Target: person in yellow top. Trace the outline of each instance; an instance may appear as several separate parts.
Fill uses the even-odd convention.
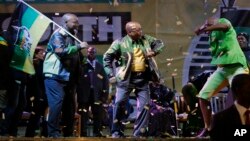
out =
[[[238,74],[244,73],[248,73],[249,71],[247,66],[247,62],[243,52],[242,51],[237,40],[236,32],[228,19],[224,18],[217,18],[211,17],[206,20],[204,24],[194,32],[198,35],[204,33],[209,34],[209,38],[210,48],[212,59],[211,64],[217,66],[216,70],[209,78],[201,90],[198,95],[199,99],[200,106],[204,120],[205,127],[203,131],[197,137],[202,137],[208,135],[210,128],[211,119],[212,115],[211,108],[207,108],[211,105],[209,101],[211,97],[215,95],[223,88],[230,85],[233,77]]]
[[[151,80],[152,72],[152,65],[149,64],[150,58],[160,53],[161,49],[165,46],[162,41],[148,35],[142,34],[141,25],[137,22],[131,21],[126,24],[126,29],[127,35],[121,39],[115,40],[107,51],[104,55],[103,61],[105,71],[108,75],[110,82],[116,82],[116,92],[113,112],[112,138],[118,138],[124,136],[122,125],[122,121],[126,116],[126,104],[129,97],[129,94],[133,91],[137,97],[137,105],[138,111],[133,133],[135,137],[143,136],[147,136],[147,130],[149,118],[149,111],[148,106],[150,98],[148,85]],[[113,63],[114,60],[118,60],[114,67]]]

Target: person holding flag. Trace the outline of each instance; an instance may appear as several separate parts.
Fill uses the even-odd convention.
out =
[[[58,28],[52,35],[49,41],[43,67],[43,72],[45,76],[45,89],[48,101],[49,108],[48,125],[48,136],[51,137],[56,138],[61,136],[60,131],[60,121],[61,111],[62,111],[63,137],[73,136],[73,131],[75,108],[75,102],[74,104],[75,96],[75,90],[76,86],[79,76],[80,70],[80,66],[79,51],[85,48],[89,45],[85,42],[76,43],[75,37],[70,35],[76,35],[79,26],[78,19],[76,15],[69,13],[67,13],[62,16],[63,28]]]
[[[8,55],[9,53],[8,68],[9,71],[7,76],[8,78],[8,82],[6,82],[7,88],[7,101],[6,106],[4,110],[5,118],[1,126],[1,135],[17,136],[18,123],[21,118],[24,107],[26,102],[25,95],[25,87],[28,75],[35,75],[35,70],[33,64],[33,56],[35,48],[40,40],[42,36],[51,22],[51,20],[46,17],[38,11],[27,4],[23,1],[19,0],[13,13],[7,31],[5,32],[5,36],[8,43]]]

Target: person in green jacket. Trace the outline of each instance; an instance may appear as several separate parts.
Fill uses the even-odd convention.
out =
[[[212,59],[211,64],[217,66],[216,70],[209,78],[201,90],[198,95],[199,99],[200,106],[204,120],[205,129],[197,136],[200,137],[207,136],[210,130],[210,126],[212,115],[211,108],[209,107],[210,103],[209,101],[211,97],[215,95],[223,88],[227,86],[231,86],[232,79],[235,75],[249,72],[246,59],[241,49],[237,40],[237,36],[235,30],[228,19],[224,18],[219,18],[209,17],[202,26],[195,30],[195,34],[199,35],[203,33],[209,34],[209,38],[210,48]]]
[[[149,119],[149,110],[148,106],[150,98],[148,84],[149,81],[159,81],[159,74],[156,63],[153,57],[160,53],[164,45],[162,41],[148,35],[143,35],[142,32],[141,25],[137,22],[131,21],[126,24],[126,29],[127,35],[120,39],[115,40],[110,47],[106,52],[103,59],[104,63],[104,68],[109,77],[110,83],[116,83],[116,91],[114,107],[113,112],[113,123],[111,131],[113,138],[118,138],[124,136],[123,132],[123,128],[122,122],[126,116],[127,113],[125,109],[125,106],[131,92],[133,91],[137,97],[137,103],[138,111],[133,133],[134,137],[146,136],[147,132],[147,128]]]

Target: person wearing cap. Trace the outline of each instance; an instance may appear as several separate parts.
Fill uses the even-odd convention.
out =
[[[73,136],[74,123],[75,105],[75,92],[76,84],[78,81],[80,69],[79,52],[82,49],[86,48],[89,45],[85,42],[77,43],[75,39],[67,33],[69,33],[76,36],[79,25],[78,18],[75,14],[67,13],[62,16],[63,28],[58,28],[52,35],[49,40],[43,65],[43,73],[45,77],[44,84],[45,82],[45,90],[48,100],[49,109],[48,122],[48,136],[51,137],[56,138],[61,136],[61,128],[59,124],[60,122],[63,128],[63,136],[67,137],[69,136]],[[60,120],[62,116],[62,123]],[[60,114],[62,110],[62,115]],[[67,30],[68,32],[64,31]]]

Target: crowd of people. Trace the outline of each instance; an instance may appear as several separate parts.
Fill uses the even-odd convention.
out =
[[[110,135],[114,138],[120,138],[125,137],[124,133],[126,128],[124,124],[130,113],[129,99],[132,92],[135,95],[137,103],[136,108],[136,116],[132,135],[135,137],[146,137],[150,136],[159,137],[166,137],[177,136],[177,119],[173,103],[175,95],[174,91],[165,86],[161,81],[161,74],[158,68],[154,57],[158,55],[164,47],[163,41],[149,35],[143,34],[141,24],[135,21],[129,21],[125,27],[127,34],[120,39],[115,40],[104,54],[102,63],[96,58],[97,50],[93,45],[90,45],[86,42],[77,42],[73,36],[77,37],[79,23],[77,16],[68,12],[62,16],[62,27],[55,30],[50,39],[46,48],[38,46],[35,51],[34,55],[33,64],[36,71],[36,75],[30,75],[9,66],[13,52],[12,43],[8,41],[10,36],[7,30],[1,34],[0,41],[0,61],[1,65],[0,74],[0,110],[2,117],[0,123],[0,136],[18,136],[18,128],[24,109],[31,113],[27,126],[25,136],[34,138],[36,129],[41,127],[41,136],[54,138],[63,137],[70,137],[74,136],[74,118],[76,113],[80,115],[81,119],[81,128],[80,137],[86,137],[90,135],[87,132],[91,112],[93,123],[93,136],[98,137],[104,137],[102,130],[103,121],[106,115],[104,105],[112,104],[109,116]],[[249,57],[248,34],[244,33],[237,34],[229,20],[222,18],[215,18],[213,17],[206,20],[206,22],[194,32],[198,35],[203,34],[209,34],[210,49],[212,57],[212,64],[218,66],[214,72],[204,72],[196,78],[189,81],[187,85],[183,86],[182,92],[187,108],[188,117],[183,136],[189,136],[202,137],[210,135],[213,140],[221,139],[221,135],[226,133],[222,131],[225,126],[236,127],[243,125],[248,124],[243,113],[250,109],[250,99],[248,89],[250,83],[248,66],[249,62]],[[210,107],[210,99],[226,86],[232,87],[233,100],[234,102],[230,108],[213,116]],[[110,85],[115,86],[115,92],[113,102],[109,101]],[[225,120],[232,113],[238,121]],[[83,55],[86,49],[87,56]]]

